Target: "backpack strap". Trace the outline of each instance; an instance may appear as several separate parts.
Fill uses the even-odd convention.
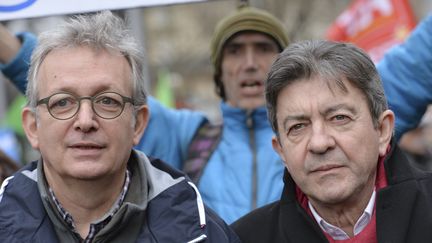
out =
[[[210,157],[216,148],[220,141],[222,133],[223,125],[221,124],[213,124],[206,120],[200,126],[197,130],[189,146],[188,151],[187,158],[183,164],[183,170],[190,178],[195,184],[197,184],[208,161]]]

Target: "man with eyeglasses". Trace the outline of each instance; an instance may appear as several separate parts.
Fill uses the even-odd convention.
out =
[[[28,139],[33,147],[41,152],[40,160],[31,163],[4,182],[0,191],[0,242],[239,242],[238,238],[221,219],[205,207],[197,189],[182,173],[171,168],[159,160],[149,158],[144,154],[133,149],[140,139],[147,124],[149,115],[142,72],[143,63],[138,45],[129,33],[121,19],[107,11],[91,15],[75,16],[67,23],[57,29],[41,34],[31,59],[27,93],[28,103],[22,112],[23,126]]]
[[[240,7],[219,21],[214,31],[211,43],[211,58],[214,70],[213,79],[217,95],[221,98],[220,109],[223,126],[213,124],[200,112],[182,109],[177,110],[165,107],[154,98],[149,97],[148,104],[151,114],[146,131],[135,148],[147,154],[164,160],[174,167],[185,171],[198,187],[206,204],[218,213],[227,223],[231,223],[243,215],[256,208],[278,199],[282,191],[283,166],[278,155],[273,150],[270,141],[274,134],[267,119],[264,96],[264,80],[271,64],[277,56],[289,43],[287,34],[282,23],[269,12],[249,6],[245,3],[240,3]],[[23,76],[27,71],[28,58],[37,40],[29,33],[19,33],[15,38],[7,31],[3,31],[0,24],[0,70],[22,91],[26,91],[26,80]]]

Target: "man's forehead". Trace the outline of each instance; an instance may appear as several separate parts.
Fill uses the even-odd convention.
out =
[[[50,51],[45,57],[41,64],[36,78],[40,87],[49,87],[55,90],[66,90],[70,92],[75,93],[85,85],[87,91],[90,91],[90,86],[97,90],[106,90],[120,84],[119,80],[124,80],[128,86],[133,86],[132,75],[132,71],[129,63],[126,57],[119,52],[106,49],[99,49],[83,45],[81,46],[75,46],[59,48]],[[77,86],[76,83],[80,80],[88,80],[82,84]],[[114,66],[117,68],[112,68]]]
[[[322,86],[320,88],[330,91],[333,95],[337,94],[342,94],[346,95],[350,93],[350,90],[356,89],[357,87],[343,75],[324,74],[316,73],[308,77],[299,78],[288,82],[285,86],[285,89],[291,89],[292,85],[294,90],[299,88],[297,86],[301,85],[304,83],[314,83],[314,85]],[[364,91],[359,91],[362,92]]]
[[[360,89],[355,86],[345,78],[341,78],[340,80],[328,80],[318,77],[313,78],[296,80],[286,85],[278,95],[277,99],[278,107],[284,110],[297,112],[302,109],[303,105],[308,104],[307,100],[320,103],[320,109],[328,111],[333,111],[336,109],[346,108],[343,104],[352,103],[353,95],[358,96],[367,103],[366,96]]]
[[[327,80],[320,77],[314,77],[312,78],[305,78],[294,80],[288,83],[282,88],[277,96],[277,102],[286,106],[289,106],[293,102],[300,101],[298,102],[304,103],[304,101],[309,99],[313,100],[318,97],[331,97],[337,100],[341,97],[350,96],[350,94],[354,88],[346,79],[337,80]],[[286,99],[292,100],[286,104]]]

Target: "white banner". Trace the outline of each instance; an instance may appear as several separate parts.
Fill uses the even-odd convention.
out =
[[[138,7],[143,7],[191,2],[196,2],[205,1],[207,0],[0,0],[0,21],[5,20],[46,16],[53,15],[59,15],[90,12],[108,9],[112,10],[121,9],[126,9]]]

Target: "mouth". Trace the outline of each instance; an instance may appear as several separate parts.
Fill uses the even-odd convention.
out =
[[[96,149],[100,149],[103,147],[97,146],[71,146],[71,148],[80,149],[87,150]]]
[[[262,96],[264,92],[264,85],[262,81],[256,80],[243,80],[240,84],[241,94],[247,97],[252,96],[250,97]]]
[[[344,166],[338,165],[330,164],[328,165],[324,165],[316,168],[310,171],[313,173],[316,172],[324,172],[329,171],[335,169],[341,168]]]
[[[97,150],[105,148],[105,146],[103,145],[91,143],[79,143],[77,144],[73,144],[68,148],[83,150]]]
[[[245,81],[241,83],[241,87],[243,88],[254,87],[260,87],[264,84],[262,82],[258,81]]]

